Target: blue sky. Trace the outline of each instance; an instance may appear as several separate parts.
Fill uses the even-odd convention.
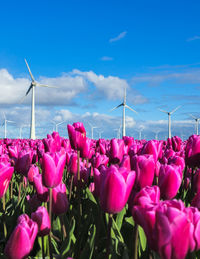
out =
[[[0,11],[1,34],[0,41],[0,86],[2,93],[0,97],[0,122],[3,122],[3,111],[7,118],[16,122],[15,126],[8,125],[8,137],[19,137],[19,127],[30,122],[30,96],[26,97],[22,104],[18,103],[30,85],[30,78],[24,60],[26,58],[37,81],[59,87],[55,89],[38,88],[36,94],[36,118],[37,124],[36,133],[37,137],[43,137],[52,130],[53,125],[50,120],[57,122],[68,121],[59,126],[59,133],[63,136],[67,136],[66,124],[78,121],[83,121],[90,137],[92,133],[88,121],[99,128],[94,131],[94,137],[98,139],[98,131],[104,131],[101,137],[108,138],[116,137],[116,129],[120,127],[122,110],[116,110],[110,113],[110,109],[122,102],[124,85],[127,87],[127,103],[138,112],[138,116],[127,109],[127,134],[138,138],[138,130],[142,130],[142,136],[148,139],[155,138],[155,132],[159,132],[159,138],[163,139],[167,134],[167,116],[159,111],[158,108],[169,111],[181,104],[181,108],[172,116],[172,134],[181,136],[185,138],[194,133],[194,123],[189,114],[200,117],[199,105],[200,101],[200,1],[127,1],[86,1],[82,0],[64,1],[20,1],[2,1]],[[23,129],[23,136],[28,137],[28,127]],[[3,127],[0,127],[0,137],[3,136]]]

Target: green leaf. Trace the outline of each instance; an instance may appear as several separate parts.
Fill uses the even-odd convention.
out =
[[[135,225],[134,221],[132,216],[128,217],[126,217],[125,220],[126,222],[133,226]]]
[[[139,237],[142,250],[145,251],[147,245],[147,241],[146,236],[142,227],[138,225]]]
[[[72,219],[72,225],[69,233],[67,237],[63,242],[60,251],[61,249],[61,253],[63,257],[65,257],[70,249],[71,244],[72,240],[75,244],[76,240],[76,239],[74,235],[75,223],[76,223],[74,219]]]
[[[96,228],[96,226],[95,225],[91,225],[91,226],[88,231],[88,237],[86,245],[83,250],[79,258],[82,259],[91,259],[93,254],[95,242]]]
[[[89,188],[86,188],[86,192],[88,196],[89,200],[90,200],[94,203],[97,204],[96,200],[93,195],[90,191]]]
[[[117,214],[116,221],[117,226],[120,232],[122,225],[124,216],[126,213],[126,209],[125,206],[121,212]]]

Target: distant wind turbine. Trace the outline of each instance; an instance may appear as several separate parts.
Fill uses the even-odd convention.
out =
[[[57,123],[56,122],[52,120],[51,122],[54,123],[55,127],[55,131],[58,132],[58,126],[64,123],[65,122],[67,121],[64,121]]]
[[[29,66],[25,58],[25,62],[28,69],[29,73],[31,77],[31,83],[25,95],[21,101],[22,102],[24,98],[28,95],[31,90],[32,90],[32,97],[31,112],[31,116],[30,133],[30,137],[31,139],[35,139],[36,138],[35,133],[35,88],[36,86],[43,87],[51,87],[52,89],[52,86],[44,85],[46,84],[41,84],[36,81],[35,80],[33,76]]]
[[[89,126],[90,124],[91,130],[91,139],[93,139],[93,129],[98,128],[97,126],[93,126],[92,124],[88,122]]]
[[[137,113],[137,112],[126,104],[126,86],[124,89],[124,98],[123,103],[120,104],[112,109],[110,110],[112,111],[122,106],[123,106],[122,122],[122,136],[125,136],[126,135],[126,131],[125,118],[125,108],[127,108],[136,113]]]
[[[7,120],[6,117],[5,113],[3,113],[4,118],[4,122],[3,122],[2,126],[4,126],[4,138],[7,138],[7,123],[16,123],[13,121]]]
[[[179,106],[177,107],[173,110],[170,112],[164,111],[166,110],[158,109],[162,112],[168,114],[168,138],[171,138],[171,115],[181,107],[182,106]]]
[[[198,135],[198,127],[200,118],[198,118],[194,116],[191,114],[189,115],[195,120],[196,124],[196,135]]]
[[[98,131],[99,137],[100,140],[102,136],[102,133],[105,131],[100,130],[102,131]]]

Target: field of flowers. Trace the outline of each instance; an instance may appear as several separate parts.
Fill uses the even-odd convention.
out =
[[[82,123],[78,122],[67,126],[69,139],[62,138],[56,131],[43,140],[11,139],[0,139],[0,258],[20,259],[25,258],[43,258],[106,259],[110,258],[135,259],[185,259],[200,259],[200,136],[194,135],[190,136],[188,140],[183,141],[178,137],[173,137],[165,141],[149,140],[136,140],[131,137],[124,137],[120,139],[104,140],[106,139],[93,140],[86,137],[86,132]]]

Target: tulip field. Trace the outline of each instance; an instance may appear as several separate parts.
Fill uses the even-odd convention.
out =
[[[0,139],[0,258],[21,259],[25,258],[96,259],[160,259],[200,259],[200,135],[192,135],[185,142],[176,136],[166,141],[150,140],[137,140],[132,137],[126,137],[108,140],[104,139],[95,140],[87,138],[84,126],[80,121],[71,125],[67,125],[69,140],[59,136],[58,132],[47,135],[47,138],[34,140],[28,139]]]

